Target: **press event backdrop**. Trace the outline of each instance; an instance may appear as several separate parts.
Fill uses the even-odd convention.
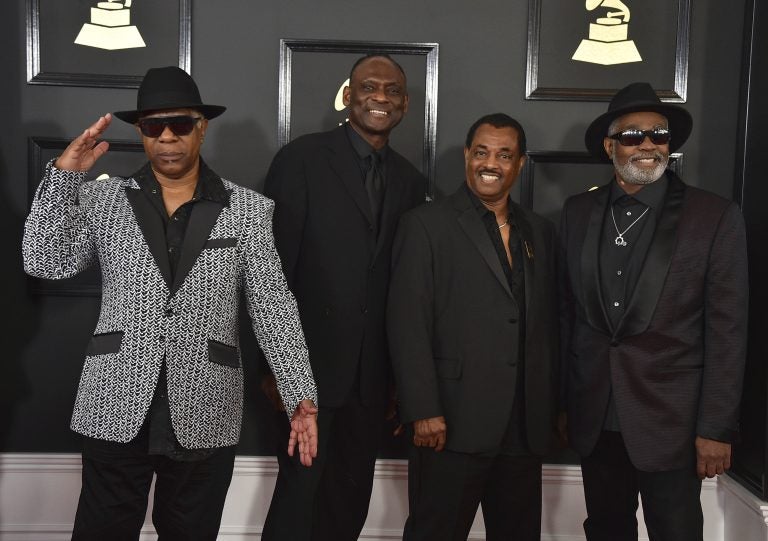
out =
[[[392,0],[377,3],[348,0],[234,1],[207,2],[191,0],[190,68],[207,102],[228,106],[226,114],[211,123],[203,150],[204,158],[220,175],[259,190],[271,158],[278,149],[280,40],[359,40],[439,44],[437,109],[433,175],[435,198],[451,192],[463,179],[462,145],[467,128],[480,115],[501,110],[519,119],[527,130],[529,148],[540,153],[536,173],[550,188],[536,194],[536,204],[556,220],[562,194],[607,181],[604,170],[569,164],[583,153],[583,133],[589,122],[608,107],[605,101],[526,99],[526,71],[528,64],[529,1]],[[0,222],[5,240],[1,278],[4,319],[2,358],[0,366],[0,452],[77,452],[80,443],[68,426],[85,347],[98,315],[98,297],[36,294],[22,271],[20,242],[35,165],[28,162],[30,137],[38,137],[35,147],[41,156],[54,155],[61,145],[46,138],[71,139],[103,113],[134,107],[136,89],[27,84],[27,55],[25,1],[4,2],[0,28],[0,115]],[[693,134],[684,148],[683,177],[689,183],[731,198],[733,192],[739,105],[744,1],[691,0],[686,106],[695,119]],[[248,402],[239,454],[270,455],[273,451],[268,406],[258,389],[258,371],[252,336],[245,339]],[[543,1],[541,36],[556,35],[559,23],[573,17],[551,6],[576,4],[584,19],[572,48],[588,37],[587,22],[597,17],[584,11],[582,2]],[[669,28],[678,33],[666,9],[654,14],[652,3],[626,0],[636,18],[652,22],[655,15],[665,30],[663,49],[653,54],[668,54],[664,70],[674,70],[675,40],[669,40]],[[417,91],[409,120],[421,131],[424,117],[425,57],[414,57],[407,66]],[[115,120],[107,136],[112,139],[138,141],[133,128]],[[403,457],[403,443],[390,439],[381,456]],[[548,57],[542,56],[540,86],[554,75]],[[315,89],[294,88],[295,98],[313,104]],[[619,68],[621,85],[632,82],[632,63]],[[562,163],[547,170],[547,161],[568,150]],[[409,146],[401,150],[418,160],[422,152]],[[96,2],[68,0],[80,9]],[[168,34],[179,35],[175,21],[167,27]],[[572,461],[568,454],[552,457],[552,461]],[[555,184],[566,174],[571,187]],[[143,0],[134,1],[134,12]]]

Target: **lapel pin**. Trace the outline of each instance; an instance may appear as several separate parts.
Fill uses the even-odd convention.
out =
[[[524,244],[526,250],[527,256],[530,260],[534,260],[534,255],[533,250],[531,246],[527,240],[523,240]]]

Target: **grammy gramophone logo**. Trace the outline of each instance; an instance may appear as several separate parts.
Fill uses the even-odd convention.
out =
[[[122,3],[115,0],[99,1],[95,7],[91,7],[90,14],[90,23],[84,24],[74,43],[86,46],[110,50],[147,47],[137,27],[130,24],[130,8],[133,0],[126,0]]]
[[[620,0],[586,0],[586,10],[592,11],[600,7],[609,9],[605,16],[597,18],[595,22],[589,24],[589,39],[583,39],[572,57],[573,60],[605,65],[611,65],[643,61],[633,40],[628,40],[628,30],[630,18],[630,9]]]
[[[341,112],[347,108],[343,101],[343,92],[345,87],[349,86],[350,82],[349,77],[341,83],[341,84],[334,100],[334,108],[337,112]],[[345,117],[344,122],[349,121]],[[343,124],[343,122],[339,122],[339,126]]]

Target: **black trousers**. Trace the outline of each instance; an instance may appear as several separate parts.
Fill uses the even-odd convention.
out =
[[[232,476],[235,454],[235,446],[217,449],[210,457],[198,461],[184,462],[157,455],[147,455],[146,438],[139,438],[127,444],[84,438],[82,486],[72,537],[73,541],[137,541],[146,515],[148,496],[153,475],[156,475],[152,520],[160,541],[216,541],[226,496]]]
[[[278,477],[262,535],[263,541],[357,541],[366,519],[372,490],[375,463],[384,422],[384,406],[365,407],[356,396],[339,408],[320,408],[318,416],[319,441],[318,454],[311,467],[301,466],[297,456],[289,457],[286,451],[289,429],[287,418],[284,412],[277,415],[279,445],[276,451],[279,464]]]
[[[650,541],[703,541],[703,518],[700,501],[701,483],[697,476],[694,465],[685,469],[657,472],[638,471],[631,463],[620,432],[604,431],[591,455],[582,459],[582,472],[588,518],[584,521],[584,528],[588,541],[636,541],[638,537],[636,514],[638,507],[638,493],[642,498],[643,512]]]
[[[409,453],[409,514],[403,537],[403,541],[463,541],[467,539],[479,505],[482,506],[487,541],[539,541],[541,528],[541,507],[542,503],[541,480],[542,465],[541,458],[533,455],[519,456],[496,455],[490,456],[461,453],[445,450],[438,452],[431,448],[411,446]]]

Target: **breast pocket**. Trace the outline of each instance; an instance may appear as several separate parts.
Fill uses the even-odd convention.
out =
[[[120,350],[124,332],[120,331],[109,333],[97,334],[92,337],[86,349],[86,355],[89,356],[102,355],[118,353]]]
[[[215,239],[210,239],[205,243],[204,249],[216,249],[234,247],[237,245],[238,238],[213,238]]]

